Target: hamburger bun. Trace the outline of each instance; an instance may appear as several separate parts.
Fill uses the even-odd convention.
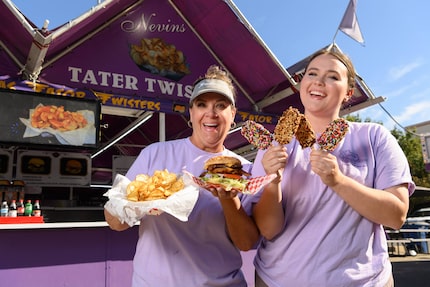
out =
[[[200,175],[200,179],[209,184],[213,187],[223,187],[226,191],[235,190],[243,192],[246,188],[248,181],[246,177],[250,176],[250,174],[242,169],[242,164],[240,160],[234,157],[228,156],[216,156],[209,159],[205,162],[204,167],[205,171]]]
[[[204,167],[205,170],[210,173],[236,174],[241,175],[245,172],[242,171],[242,164],[239,159],[235,158],[236,157],[224,156],[215,156],[206,161]]]

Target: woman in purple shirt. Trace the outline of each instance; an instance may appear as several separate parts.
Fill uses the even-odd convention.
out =
[[[334,287],[393,286],[392,270],[383,226],[399,229],[404,222],[408,211],[409,197],[414,188],[406,158],[396,140],[385,127],[378,124],[349,122],[349,131],[334,151],[330,152],[315,147],[303,149],[295,138],[287,145],[276,145],[258,153],[252,171],[253,177],[278,172],[279,176],[260,193],[260,199],[254,198],[253,216],[264,238],[257,252],[255,260],[257,287],[268,286],[272,287],[301,286]],[[318,137],[333,120],[338,119],[341,106],[353,96],[355,71],[350,59],[340,52],[335,45],[328,49],[322,50],[311,57],[300,84],[300,98],[305,109],[304,113]]]
[[[139,237],[133,262],[133,270],[132,287],[152,287],[156,286],[169,287],[185,286],[189,287],[216,286],[245,287],[247,283],[241,270],[242,262],[240,250],[247,250],[255,246],[259,238],[258,228],[250,217],[250,208],[241,204],[240,194],[219,188],[208,191],[200,188],[198,199],[187,221],[183,222],[166,213],[156,216],[146,216],[140,220]],[[190,101],[190,119],[189,124],[194,130],[189,138],[154,143],[143,149],[129,170],[126,176],[132,181],[137,174],[153,174],[155,170],[167,170],[178,174],[185,170],[195,175],[200,175],[203,171],[205,161],[212,157],[221,155],[237,157],[242,163],[243,167],[249,171],[251,162],[224,147],[224,141],[234,121],[236,111],[234,87],[227,73],[216,66],[211,66],[203,79],[195,84]],[[105,211],[105,218],[111,228],[120,231],[131,227]]]

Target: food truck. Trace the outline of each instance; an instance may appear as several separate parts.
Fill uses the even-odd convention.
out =
[[[252,120],[272,130],[283,110],[290,106],[301,109],[297,87],[307,59],[302,59],[290,68],[284,68],[232,1],[210,0],[187,1],[183,0],[107,0],[95,6],[85,14],[58,27],[37,26],[17,9],[11,0],[0,0],[0,24],[9,28],[0,30],[0,172],[2,198],[34,202],[40,200],[41,216],[0,218],[0,237],[3,247],[0,275],[2,285],[27,286],[36,282],[41,286],[127,286],[131,277],[131,264],[138,234],[137,226],[121,233],[110,230],[103,218],[103,207],[107,199],[104,195],[111,186],[116,175],[125,173],[142,148],[154,142],[190,136],[192,130],[187,127],[189,100],[193,83],[212,64],[220,65],[232,74],[238,93],[236,122],[239,129],[231,130],[225,146],[252,161],[256,151],[238,131],[245,120]],[[379,102],[357,74],[355,96],[343,109],[344,114]],[[252,253],[244,253],[244,272],[252,280]],[[58,120],[48,126],[44,119],[48,114]],[[73,120],[64,125],[57,117],[70,116]]]

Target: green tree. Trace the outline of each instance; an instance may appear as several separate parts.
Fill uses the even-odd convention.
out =
[[[383,124],[382,122],[378,122],[374,121],[369,118],[364,118],[366,119],[362,120],[358,113],[356,114],[349,114],[345,116],[345,119],[351,122],[373,122],[378,123],[382,125]]]
[[[413,179],[417,186],[430,187],[430,174],[426,171],[423,156],[421,142],[420,138],[411,132],[404,132],[396,128],[390,131],[396,139],[407,157]]]
[[[391,132],[398,141],[408,160],[413,180],[417,186],[426,187],[430,187],[430,176],[425,168],[420,138],[413,133],[408,131],[404,132],[394,128]],[[430,196],[426,195],[414,196],[410,197],[408,214],[410,215],[412,212],[420,208],[429,206],[430,202]]]

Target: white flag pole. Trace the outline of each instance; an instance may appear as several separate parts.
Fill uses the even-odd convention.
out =
[[[335,37],[336,37],[339,30],[346,34],[346,35],[350,37],[364,46],[364,39],[361,32],[358,22],[356,14],[356,0],[350,0],[346,9],[343,17],[340,23],[333,39],[333,43],[335,41]]]

